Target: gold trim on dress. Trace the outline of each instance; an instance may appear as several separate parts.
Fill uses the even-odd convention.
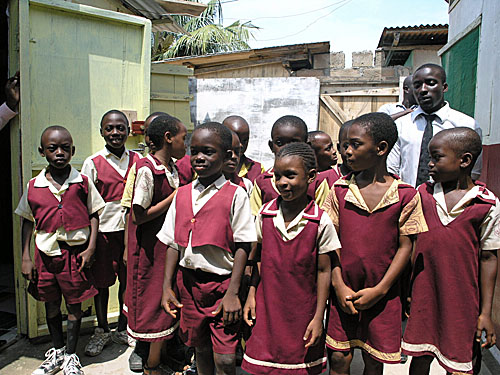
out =
[[[328,335],[326,335],[326,343],[336,349],[343,350],[355,348],[359,348],[365,350],[369,354],[383,361],[398,362],[401,360],[401,351],[394,353],[388,353],[382,352],[372,347],[366,343],[358,339],[355,339],[347,341],[338,341],[332,338]]]

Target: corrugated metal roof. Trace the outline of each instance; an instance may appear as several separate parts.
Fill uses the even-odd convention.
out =
[[[425,25],[420,25],[400,27],[388,27],[384,28],[377,47],[386,47],[394,45],[395,36],[399,33],[397,44],[398,46],[407,45],[424,44],[433,45],[446,44],[448,32],[448,24],[441,24]]]
[[[152,20],[152,31],[167,31],[177,33],[188,34],[180,25],[178,25],[170,15],[168,15],[166,10],[154,0],[122,0],[125,6],[139,15]]]

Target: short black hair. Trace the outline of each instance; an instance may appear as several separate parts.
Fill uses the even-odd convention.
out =
[[[231,116],[227,116],[223,121],[222,124],[226,123],[227,120],[229,122],[236,121],[240,122],[244,124],[248,127],[249,127],[248,122],[242,117],[238,115],[229,115]]]
[[[62,126],[58,125],[51,125],[53,126],[49,126],[42,131],[40,138],[40,147],[43,148],[42,139],[45,133],[49,132],[50,131],[58,131],[67,132],[70,136],[72,138],[71,134],[68,129]]]
[[[277,154],[275,158],[276,160],[282,158],[290,156],[296,156],[301,158],[305,167],[306,171],[317,168],[317,162],[316,158],[315,153],[311,146],[305,143],[301,142],[293,142],[287,144],[280,149]]]
[[[318,130],[314,130],[316,131],[312,131],[308,132],[308,138],[307,143],[309,144],[319,135],[324,134],[329,135],[326,132]]]
[[[172,116],[164,112],[159,111],[151,113],[148,117],[147,115],[147,119],[146,117],[145,122],[149,120],[149,119],[153,117],[166,116],[172,117]]]
[[[102,116],[100,123],[100,127],[102,127],[103,121],[106,116],[110,114],[117,114],[122,116],[125,120],[127,127],[129,126],[129,121],[126,115],[121,111],[116,109],[112,109],[108,111]]]
[[[377,144],[382,141],[388,142],[388,152],[392,149],[398,138],[398,133],[396,125],[393,119],[388,114],[379,112],[374,112],[372,113],[365,114],[353,120],[353,124],[359,125],[363,127],[373,140],[375,144]]]
[[[441,77],[442,81],[442,83],[445,83],[447,78],[446,75],[446,73],[443,67],[437,64],[431,63],[427,63],[420,66],[414,71],[413,75],[415,75],[418,71],[423,69],[426,68],[436,69],[439,73]]]
[[[478,158],[482,151],[482,142],[480,137],[478,133],[471,128],[463,127],[455,127],[457,128],[446,129],[441,131],[434,136],[437,137],[444,138],[447,145],[459,156],[460,156],[467,152],[471,153],[473,157],[472,167]]]
[[[225,152],[232,149],[232,131],[228,128],[220,123],[216,122],[207,122],[196,127],[193,133],[201,129],[205,129],[215,134],[219,138],[221,145],[222,150]]]
[[[292,115],[286,115],[279,118],[273,125],[271,131],[271,137],[273,137],[275,130],[283,126],[291,126],[296,128],[302,132],[304,136],[303,137],[303,142],[307,142],[308,130],[306,123],[300,118],[296,116]]]
[[[174,136],[178,134],[179,130],[179,126],[180,120],[174,117],[166,115],[160,115],[153,120],[147,130],[147,134],[158,151],[163,147],[164,141],[164,136],[166,132],[170,132]]]
[[[344,133],[350,128],[354,121],[355,120],[349,120],[345,122],[341,125],[341,126],[339,130],[338,137],[338,141],[340,142]]]

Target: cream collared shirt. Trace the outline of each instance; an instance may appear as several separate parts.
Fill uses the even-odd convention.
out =
[[[71,246],[81,245],[85,244],[90,234],[90,227],[83,228],[67,232],[64,227],[60,227],[53,233],[35,229],[35,244],[39,250],[50,256],[54,256],[61,255],[61,251],[59,246],[58,241],[66,242]],[[43,169],[35,178],[34,186],[40,188],[48,188],[58,201],[62,201],[62,196],[72,183],[78,183],[83,181],[82,177],[76,169],[72,168],[68,178],[58,190],[46,177],[46,169]],[[92,181],[88,179],[88,186],[87,207],[89,215],[98,212],[105,207],[105,203],[99,194]],[[15,211],[16,214],[30,221],[34,222],[34,217],[28,202],[28,192],[29,182]]]
[[[480,234],[481,250],[495,250],[500,249],[500,201],[489,191],[481,193],[480,191],[480,187],[476,185],[464,195],[460,201],[448,212],[443,189],[441,183],[436,183],[434,186],[433,196],[436,202],[437,212],[440,219],[443,225],[449,224],[461,214],[462,214],[473,199],[480,195],[486,195],[486,198],[496,200],[496,205],[492,206],[480,226]]]
[[[176,196],[169,209],[163,226],[157,236],[162,243],[179,251],[179,264],[183,267],[193,269],[199,269],[203,271],[221,275],[227,275],[231,274],[234,262],[234,258],[232,254],[225,250],[216,246],[210,245],[192,248],[191,243],[191,233],[189,237],[188,246],[185,248],[176,244],[174,239],[176,211]],[[233,233],[233,238],[234,242],[256,242],[256,237],[255,228],[253,218],[251,214],[249,200],[247,193],[242,187],[238,186],[235,192],[229,214],[230,222]],[[210,185],[206,187],[202,185],[198,179],[194,180],[191,186],[192,192],[192,203],[193,213],[196,214],[223,186],[227,181],[223,175]],[[206,230],[212,230],[209,226]]]
[[[319,254],[324,254],[341,248],[341,246],[337,233],[331,220],[326,212],[323,212],[321,216],[316,239],[317,241]],[[281,207],[280,206],[275,216],[273,218],[273,223],[284,242],[292,240],[303,230],[309,221],[304,215],[304,209],[286,226],[285,221]],[[262,244],[262,215],[260,211],[256,218],[255,226],[256,224],[257,242]]]
[[[116,170],[119,174],[124,179],[127,173],[130,154],[129,150],[125,150],[121,157],[118,157],[112,153],[105,147],[105,148],[86,159],[82,167],[81,173],[87,176],[95,184],[98,178],[98,172],[92,159],[98,156],[102,156],[107,161],[110,166]],[[122,206],[120,199],[112,202],[106,202],[106,205],[100,214],[99,232],[112,232],[124,230],[125,226],[124,219],[126,208]]]

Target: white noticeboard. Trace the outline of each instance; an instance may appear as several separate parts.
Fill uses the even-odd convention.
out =
[[[250,126],[250,140],[246,155],[251,158],[264,164],[266,168],[271,167],[274,161],[274,157],[268,146],[272,126],[277,119],[286,115],[294,115],[304,119],[310,131],[318,129],[320,82],[318,78],[300,78],[296,77],[278,78],[235,78],[213,79],[190,79],[190,91],[194,98],[191,104],[191,114],[195,126],[210,121],[222,122],[228,115],[239,115],[246,119]]]

